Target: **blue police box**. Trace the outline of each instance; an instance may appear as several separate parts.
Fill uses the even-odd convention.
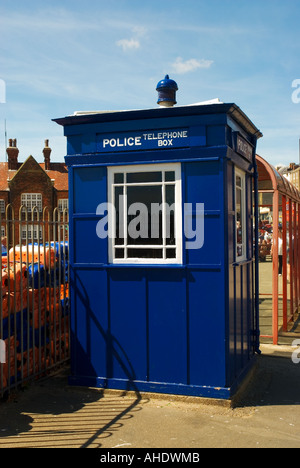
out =
[[[232,398],[255,361],[255,354],[259,352],[257,264],[254,246],[257,235],[255,224],[256,211],[253,207],[253,194],[256,190],[256,145],[261,133],[236,104],[214,103],[142,110],[78,113],[54,121],[63,126],[67,142],[66,162],[69,171],[70,263],[71,335],[71,384],[95,387],[205,397],[227,400]]]

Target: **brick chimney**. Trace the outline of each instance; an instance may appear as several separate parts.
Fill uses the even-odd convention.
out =
[[[50,147],[49,146],[49,141],[47,138],[45,141],[45,146],[43,150],[45,166],[45,170],[49,170],[51,169],[50,165],[51,166],[50,158],[51,152],[52,151]]]
[[[17,147],[17,140],[15,139],[9,139],[9,147],[7,148],[8,162],[8,169],[11,170],[17,170],[18,168],[18,158],[19,150]]]

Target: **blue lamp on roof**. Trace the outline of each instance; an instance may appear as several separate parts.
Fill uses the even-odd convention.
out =
[[[158,83],[156,89],[158,93],[158,100],[157,102],[160,106],[165,107],[172,107],[177,103],[176,100],[176,92],[178,89],[177,83],[173,80],[169,78],[169,75],[166,75],[165,78]]]

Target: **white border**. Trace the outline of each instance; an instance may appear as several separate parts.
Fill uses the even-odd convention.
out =
[[[108,202],[114,205],[114,187],[117,185],[124,186],[124,203],[127,207],[127,195],[126,191],[127,185],[138,185],[136,184],[128,184],[124,182],[123,184],[114,184],[114,175],[118,173],[129,173],[161,171],[175,171],[175,182],[165,182],[141,184],[144,185],[175,185],[175,231],[176,245],[173,247],[176,248],[176,258],[168,259],[146,259],[136,258],[116,259],[113,254],[115,245],[113,238],[109,237],[109,264],[126,264],[130,265],[135,264],[182,264],[182,204],[181,181],[181,163],[159,164],[130,165],[122,166],[111,166],[107,168],[108,172]],[[112,233],[115,225],[115,212],[109,214],[109,232]],[[124,225],[127,226],[127,210],[124,210]],[[163,215],[163,232],[165,229],[164,221],[165,220]],[[150,245],[145,245],[144,248],[153,248]],[[162,236],[165,243],[165,235]],[[130,246],[130,248],[135,248],[135,246]],[[152,246],[154,248],[158,248],[158,246]]]

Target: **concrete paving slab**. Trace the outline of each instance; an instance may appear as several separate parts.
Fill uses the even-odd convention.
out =
[[[143,394],[126,394],[122,392],[105,392],[95,389],[70,387],[67,380],[69,368],[65,368],[55,375],[40,382],[36,382],[10,396],[9,400],[0,404],[0,448],[115,448],[121,449],[136,448],[189,448],[193,449],[208,448],[300,448],[300,364],[294,364],[291,358],[294,348],[286,346],[261,345],[262,353],[258,358],[257,368],[236,407],[231,408],[226,405],[208,404],[201,399]]]

